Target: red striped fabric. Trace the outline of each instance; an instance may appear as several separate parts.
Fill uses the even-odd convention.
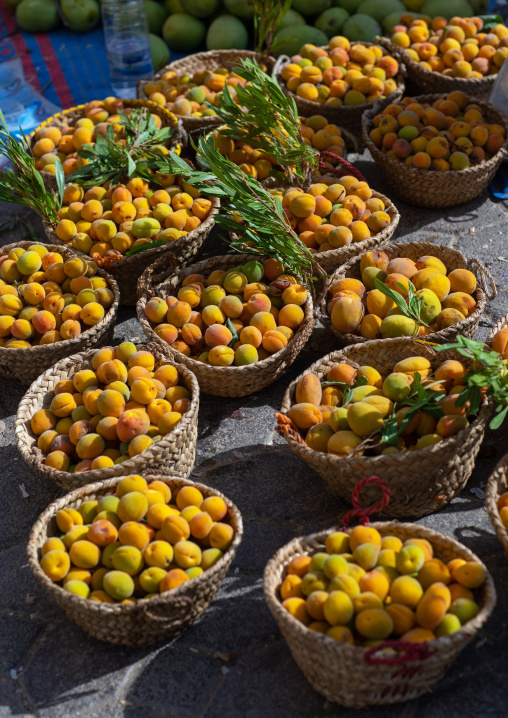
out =
[[[36,34],[35,37],[41,53],[59,100],[60,105],[63,109],[74,106],[75,103],[73,95],[69,87],[59,60],[51,42],[50,37],[46,34]]]

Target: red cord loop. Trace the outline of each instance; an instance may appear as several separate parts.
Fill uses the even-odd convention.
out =
[[[431,649],[428,642],[416,643],[407,641],[391,640],[372,647],[365,651],[364,656],[364,660],[371,665],[380,665],[393,666],[405,663],[419,661],[423,661],[434,655],[436,651]],[[377,655],[387,648],[392,649],[390,656]],[[393,656],[393,651],[397,654]]]
[[[364,525],[369,523],[369,515],[379,512],[386,507],[390,500],[391,492],[388,486],[383,480],[376,476],[362,478],[355,486],[352,493],[352,500],[353,508],[344,515],[342,520],[345,527],[347,527],[354,517],[358,517],[359,523]],[[362,507],[360,500],[360,492],[362,488],[369,484],[374,484],[380,487],[383,495],[379,502],[369,507]]]
[[[325,150],[320,152],[319,163],[319,168],[323,174],[337,174],[339,177],[347,174],[351,174],[356,177],[361,181],[368,182],[361,172],[345,159],[334,153]],[[328,167],[324,162],[324,156],[328,157],[338,164],[342,165],[342,167]]]

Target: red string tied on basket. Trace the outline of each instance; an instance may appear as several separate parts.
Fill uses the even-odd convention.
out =
[[[306,445],[305,441],[301,435],[295,423],[287,416],[276,411],[275,416],[277,420],[277,425],[275,429],[278,434],[284,437],[289,436],[302,445]]]
[[[385,641],[378,645],[371,647],[364,652],[364,659],[368,664],[373,665],[394,666],[414,662],[421,662],[426,660],[437,652],[432,650],[428,642],[416,643],[407,641],[393,640]],[[390,655],[379,655],[386,649],[391,649]],[[422,666],[414,666],[414,673],[418,672]]]
[[[391,492],[388,486],[383,480],[376,476],[369,476],[358,481],[353,490],[352,495],[352,500],[353,508],[344,515],[342,520],[345,527],[347,527],[353,518],[357,517],[361,525],[369,524],[369,515],[379,512],[386,507],[390,500]],[[380,487],[383,495],[379,502],[369,507],[362,506],[360,499],[360,492],[365,485],[374,484]]]
[[[319,163],[319,168],[323,174],[335,174],[339,176],[350,174],[356,177],[361,181],[368,182],[361,172],[345,159],[334,153],[325,150],[320,152]],[[338,164],[342,165],[342,167],[328,167],[324,161],[324,157],[328,157]]]

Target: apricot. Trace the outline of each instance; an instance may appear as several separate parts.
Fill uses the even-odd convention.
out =
[[[68,574],[70,567],[70,559],[69,555],[65,550],[59,549],[51,549],[43,554],[40,563],[41,567],[44,572],[53,582],[57,582],[63,579]]]
[[[454,569],[453,576],[458,583],[466,588],[471,589],[478,588],[484,583],[486,576],[485,570],[482,565],[474,561],[468,561]]]
[[[364,308],[360,299],[356,299],[352,297],[341,297],[335,304],[332,310],[331,318],[333,326],[339,331],[344,332],[350,332],[355,330],[360,324],[364,315]]]
[[[103,578],[103,587],[105,592],[113,599],[120,601],[130,598],[134,592],[135,588],[134,582],[131,576],[124,571],[116,570],[111,570],[106,573]]]
[[[459,620],[461,625],[463,625],[474,618],[479,613],[479,608],[476,602],[470,598],[462,597],[460,598],[454,599],[449,609],[449,614],[456,616]]]
[[[403,575],[394,579],[390,586],[390,596],[393,603],[404,605],[412,609],[415,609],[423,595],[423,589],[418,580],[408,575]]]
[[[382,427],[384,423],[383,417],[380,411],[373,405],[359,401],[350,405],[347,414],[347,420],[350,427],[357,435],[364,438]]]

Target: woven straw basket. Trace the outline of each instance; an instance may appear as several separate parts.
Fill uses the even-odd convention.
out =
[[[98,269],[96,274],[106,279],[109,289],[114,293],[114,301],[111,307],[106,311],[102,320],[97,324],[88,328],[75,338],[44,345],[15,349],[0,347],[0,376],[17,381],[22,384],[29,385],[41,374],[56,363],[77,352],[84,351],[93,347],[98,348],[107,344],[112,341],[120,297],[118,286],[114,279],[105,271]],[[75,251],[69,248],[51,245],[44,245],[51,252],[58,252],[65,260],[77,255]],[[26,249],[36,243],[31,241],[23,241],[4,246],[0,250],[0,257],[6,254],[15,247]]]
[[[181,383],[191,392],[191,405],[173,431],[136,456],[122,463],[107,468],[73,473],[52,468],[44,463],[45,456],[37,446],[37,438],[32,431],[30,424],[33,413],[42,408],[49,409],[53,395],[53,390],[59,381],[72,378],[81,369],[92,369],[91,361],[96,350],[90,350],[76,354],[59,362],[36,380],[30,387],[19,404],[15,425],[15,432],[17,445],[22,457],[29,467],[37,473],[48,478],[66,490],[72,490],[96,481],[105,481],[121,475],[132,474],[166,474],[188,478],[194,464],[197,435],[197,419],[199,404],[199,386],[193,374],[184,367],[168,360],[154,344],[138,345],[138,350],[144,349],[151,352],[156,358],[156,364],[169,364],[176,367]]]
[[[40,549],[47,538],[60,535],[55,519],[57,512],[64,508],[77,508],[83,500],[91,500],[113,493],[122,477],[101,481],[78,489],[52,503],[41,515],[32,529],[27,548],[29,564],[36,577],[65,612],[68,618],[93,637],[109,643],[131,646],[140,646],[169,640],[186,630],[206,609],[214,598],[233,560],[243,535],[242,517],[236,506],[217,490],[180,478],[155,475],[145,475],[146,481],[163,480],[173,491],[184,486],[192,485],[199,489],[205,497],[218,495],[227,503],[229,520],[235,531],[233,543],[217,563],[198,577],[162,594],[127,605],[100,603],[82,598],[65,590],[47,577],[40,567]]]
[[[426,69],[412,59],[404,49],[395,45],[385,38],[376,38],[376,42],[382,45],[388,52],[396,57],[405,64],[407,85],[406,96],[421,93],[443,93],[448,94],[453,91],[461,91],[470,96],[476,97],[484,101],[488,100],[498,74],[479,78],[463,78],[451,77]]]
[[[281,75],[282,69],[291,62],[289,56],[281,55],[278,59],[274,69],[275,74],[285,93],[292,97],[296,104],[299,114],[304,117],[308,117],[318,114],[325,116],[332,122],[348,130],[357,137],[359,147],[363,149],[363,140],[361,134],[361,121],[363,113],[372,109],[376,114],[380,112],[387,106],[402,99],[405,89],[404,79],[405,69],[403,65],[399,63],[399,72],[395,78],[397,85],[396,91],[387,97],[373,102],[348,106],[335,106],[306,100],[287,90],[286,84]],[[364,42],[354,42],[355,45],[371,46],[376,43]],[[325,45],[323,49],[329,49]]]
[[[260,55],[252,51],[246,50],[215,50],[204,52],[196,53],[172,62],[163,68],[149,80],[142,80],[137,83],[137,98],[148,99],[145,90],[146,84],[161,79],[166,72],[173,71],[178,74],[188,74],[192,76],[197,72],[207,70],[212,72],[220,68],[232,69],[239,66],[240,62],[244,59],[260,60]],[[217,115],[205,117],[181,117],[183,125],[188,132],[210,127],[220,123],[221,119]],[[268,72],[272,71],[276,60],[270,55],[265,62]]]
[[[212,209],[208,217],[197,227],[175,241],[128,256],[123,256],[108,264],[108,270],[115,278],[120,289],[121,301],[121,306],[135,306],[137,299],[137,282],[142,273],[156,260],[163,255],[168,257],[168,261],[174,262],[175,267],[186,267],[202,250],[205,242],[215,222],[215,214],[219,212],[220,203],[218,198],[212,197]],[[49,241],[60,246],[67,246],[57,237],[53,226],[43,222],[44,228]],[[81,256],[88,256],[81,253],[75,252]]]
[[[234,254],[211,258],[193,265],[161,282],[167,275],[167,270],[162,266],[154,266],[146,271],[139,281],[139,292],[140,298],[137,305],[137,316],[143,330],[148,339],[156,344],[159,350],[194,373],[203,392],[217,396],[239,397],[254,393],[273,383],[294,361],[311,335],[314,325],[313,302],[309,291],[304,308],[304,320],[292,339],[285,348],[267,358],[250,365],[244,366],[217,367],[202,363],[175,350],[157,336],[152,325],[145,316],[144,308],[151,297],[158,296],[164,298],[177,291],[185,277],[196,273],[206,275],[217,269],[228,270],[239,265],[240,257],[246,262],[259,259],[259,255],[242,255]]]
[[[383,535],[394,535],[404,541],[409,538],[426,539],[432,543],[436,557],[446,562],[454,558],[481,563],[486,572],[486,580],[480,591],[480,610],[476,617],[454,634],[419,644],[396,641],[386,641],[374,647],[368,648],[343,643],[307,628],[283,607],[280,600],[280,589],[288,565],[295,556],[324,550],[325,539],[332,531],[345,529],[339,527],[305,537],[296,538],[279,550],[267,564],[264,575],[264,593],[268,606],[280,629],[296,662],[312,686],[328,700],[346,707],[361,708],[374,705],[388,705],[414,699],[428,692],[442,676],[491,615],[496,603],[495,587],[491,576],[479,558],[463,545],[451,538],[428,528],[412,524],[384,522],[369,524]]]
[[[323,477],[330,490],[345,501],[350,501],[353,489],[359,480],[368,475],[376,475],[387,484],[392,494],[388,507],[380,515],[387,518],[418,518],[435,511],[447,504],[463,489],[474,467],[474,462],[484,436],[485,428],[490,412],[490,403],[484,402],[478,416],[466,429],[427,448],[417,451],[408,451],[389,455],[340,457],[310,449],[305,443],[300,443],[289,433],[283,433],[289,447]],[[314,373],[322,380],[334,364],[347,363],[357,367],[368,365],[375,367],[384,378],[393,371],[393,366],[400,360],[418,355],[427,358],[434,369],[447,359],[457,359],[458,355],[454,351],[437,352],[424,341],[401,338],[388,343],[381,341],[370,341],[333,352],[317,362],[291,383],[284,396],[281,411],[284,417],[295,402],[295,392],[298,381],[306,374]],[[379,499],[379,488],[367,485],[362,492],[362,504],[367,505],[376,503]],[[461,361],[467,365],[467,361],[460,356]]]
[[[496,534],[504,549],[508,554],[508,531],[501,520],[497,506],[498,500],[502,494],[508,492],[508,453],[497,464],[487,483],[485,506],[491,522]]]
[[[497,333],[503,329],[508,327],[508,313],[500,318],[496,324],[492,328],[487,337],[486,342],[490,347],[493,339]]]
[[[398,257],[406,257],[415,261],[421,257],[431,254],[442,260],[449,271],[460,268],[468,269],[474,273],[477,278],[478,284],[475,294],[477,304],[473,313],[462,321],[443,330],[431,333],[423,337],[425,341],[443,343],[455,340],[456,336],[460,334],[469,338],[473,338],[477,330],[481,316],[485,310],[487,297],[491,301],[498,294],[491,274],[478,259],[466,259],[462,253],[455,249],[425,241],[406,243],[393,243],[382,249],[390,259]],[[326,281],[325,289],[318,310],[318,318],[334,335],[341,346],[368,342],[368,340],[356,334],[340,332],[333,325],[326,306],[331,298],[329,291],[333,283],[345,277],[361,280],[360,265],[361,257],[355,257],[345,265],[336,270],[332,276]],[[383,342],[392,342],[397,340],[384,338]]]
[[[489,159],[463,170],[457,171],[450,170],[446,171],[428,170],[407,165],[384,154],[370,139],[369,134],[373,127],[373,117],[379,113],[377,108],[364,114],[362,119],[363,139],[386,182],[397,196],[409,204],[422,207],[441,208],[456,206],[472,200],[487,188],[508,151],[508,124],[503,114],[493,106],[473,97],[469,99],[480,106],[488,122],[498,124],[505,128],[507,141],[499,151]],[[415,102],[432,104],[437,99],[445,99],[445,95],[432,94],[415,97]]]
[[[171,143],[172,147],[180,147],[180,150],[186,147],[187,143],[187,134],[181,121],[176,115],[160,105],[152,101],[135,99],[122,99],[125,108],[137,108],[146,107],[150,112],[160,117],[162,122],[162,127],[176,127],[176,131],[171,138]],[[33,147],[37,131],[45,127],[50,127],[55,126],[59,128],[66,126],[65,118],[73,121],[84,117],[84,109],[85,105],[78,105],[78,106],[66,109],[48,118],[43,122],[28,135],[28,139],[30,143],[30,147]],[[40,173],[43,178],[46,188],[57,190],[57,185],[55,175],[41,171]],[[72,177],[67,177],[65,181],[69,181]]]
[[[386,210],[390,217],[391,221],[390,225],[380,232],[360,242],[353,242],[343,247],[313,254],[315,260],[326,273],[331,273],[349,260],[367,251],[381,249],[387,246],[400,221],[400,214],[391,200],[379,192],[372,190],[372,197],[381,199],[385,205]],[[329,185],[340,184],[340,176],[325,175],[317,177],[313,177],[312,181]],[[266,189],[287,189],[290,185],[281,186],[281,182],[272,177],[262,182]],[[246,251],[253,251],[246,245],[240,245]],[[237,239],[236,235],[231,234],[232,241]]]

